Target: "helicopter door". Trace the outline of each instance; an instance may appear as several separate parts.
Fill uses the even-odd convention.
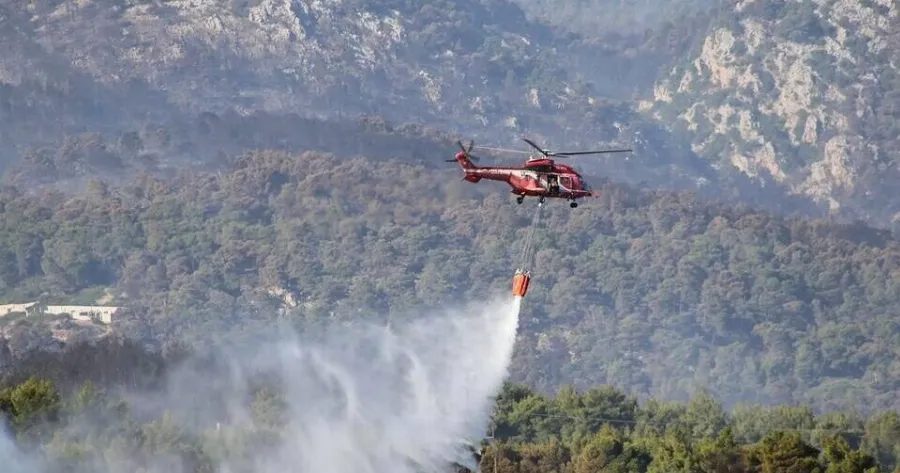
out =
[[[554,194],[559,192],[559,185],[558,176],[554,174],[550,174],[547,176],[548,188],[549,192]]]
[[[559,184],[561,185],[563,189],[568,190],[572,190],[573,188],[571,180],[571,178],[567,176],[564,176],[559,178]]]

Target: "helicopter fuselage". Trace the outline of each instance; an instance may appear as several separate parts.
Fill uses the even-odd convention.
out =
[[[511,188],[511,193],[522,196],[561,198],[574,201],[579,198],[593,196],[592,189],[572,167],[556,163],[551,159],[534,159],[527,161],[523,167],[496,167],[490,166],[482,167],[476,166],[466,157],[465,153],[459,152],[455,157],[465,172],[464,179],[474,183],[483,179],[507,182]]]

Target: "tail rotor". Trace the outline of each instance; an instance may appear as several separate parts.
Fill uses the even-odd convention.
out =
[[[470,154],[470,152],[474,146],[474,140],[470,140],[468,148],[464,146],[460,140],[458,140],[457,143],[463,153],[470,161],[474,162],[478,162],[481,160],[478,156]],[[444,162],[456,162],[456,159],[449,159]]]

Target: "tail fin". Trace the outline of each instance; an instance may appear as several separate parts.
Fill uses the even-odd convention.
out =
[[[470,159],[466,153],[461,151],[455,155],[455,160],[461,167],[465,172],[464,180],[474,183],[480,182],[481,177],[475,174],[467,171],[478,169],[478,168]]]
[[[469,158],[466,153],[461,151],[455,155],[455,159],[460,165],[464,169],[476,169],[477,167]]]

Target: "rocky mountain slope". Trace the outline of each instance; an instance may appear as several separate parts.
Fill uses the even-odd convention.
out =
[[[1,52],[0,121],[7,139],[0,146],[4,162],[19,162],[32,145],[59,145],[66,133],[101,132],[108,141],[135,130],[203,120],[202,114],[289,114],[340,121],[361,113],[381,116],[396,124],[419,122],[474,138],[478,143],[522,147],[520,135],[528,135],[552,148],[630,145],[638,152],[628,163],[615,156],[581,161],[587,172],[603,173],[617,180],[686,187],[710,182],[728,189],[741,186],[717,179],[715,170],[684,145],[672,141],[661,127],[635,113],[628,97],[653,83],[663,57],[674,57],[687,48],[700,28],[689,22],[628,35],[581,38],[528,19],[520,7],[504,0],[433,2],[387,0],[376,2],[353,0],[304,2],[284,0],[236,2],[187,1],[124,3],[107,0],[87,0],[79,3],[45,2],[28,6],[19,2],[0,2],[0,16],[8,27],[0,29],[0,38],[12,46]],[[314,142],[303,142],[293,152],[316,146]]]
[[[897,115],[900,105],[897,87],[900,82],[900,6],[889,0],[825,0],[803,1],[742,0],[723,16],[691,57],[678,66],[656,84],[652,99],[642,103],[640,108],[689,138],[695,151],[718,166],[733,167],[763,183],[778,183],[787,186],[792,193],[807,196],[833,211],[886,226],[900,214],[900,197],[893,187],[899,175],[894,159],[900,149]]]
[[[557,116],[559,109],[573,109],[584,115],[594,108],[597,99],[586,79],[572,76],[565,67],[574,60],[553,48],[566,48],[573,40],[558,36],[546,26],[526,20],[521,8],[503,1],[416,2],[400,1],[363,2],[358,0],[300,2],[281,0],[238,2],[191,1],[119,3],[103,0],[91,0],[74,4],[67,2],[45,2],[27,9],[10,2],[6,8],[17,13],[10,21],[29,30],[19,42],[42,51],[52,51],[58,62],[70,65],[66,73],[82,74],[111,89],[151,90],[179,109],[194,115],[207,110],[218,114],[230,109],[285,113],[300,112],[332,116],[360,112],[378,114],[394,121],[426,120],[431,124],[494,133],[556,125],[558,132],[572,124]],[[14,84],[24,79],[13,72],[26,66],[23,53],[4,60],[18,66],[5,81]],[[588,141],[616,139],[606,130]],[[45,81],[59,81],[60,74],[47,72]],[[582,130],[597,124],[588,118]]]

